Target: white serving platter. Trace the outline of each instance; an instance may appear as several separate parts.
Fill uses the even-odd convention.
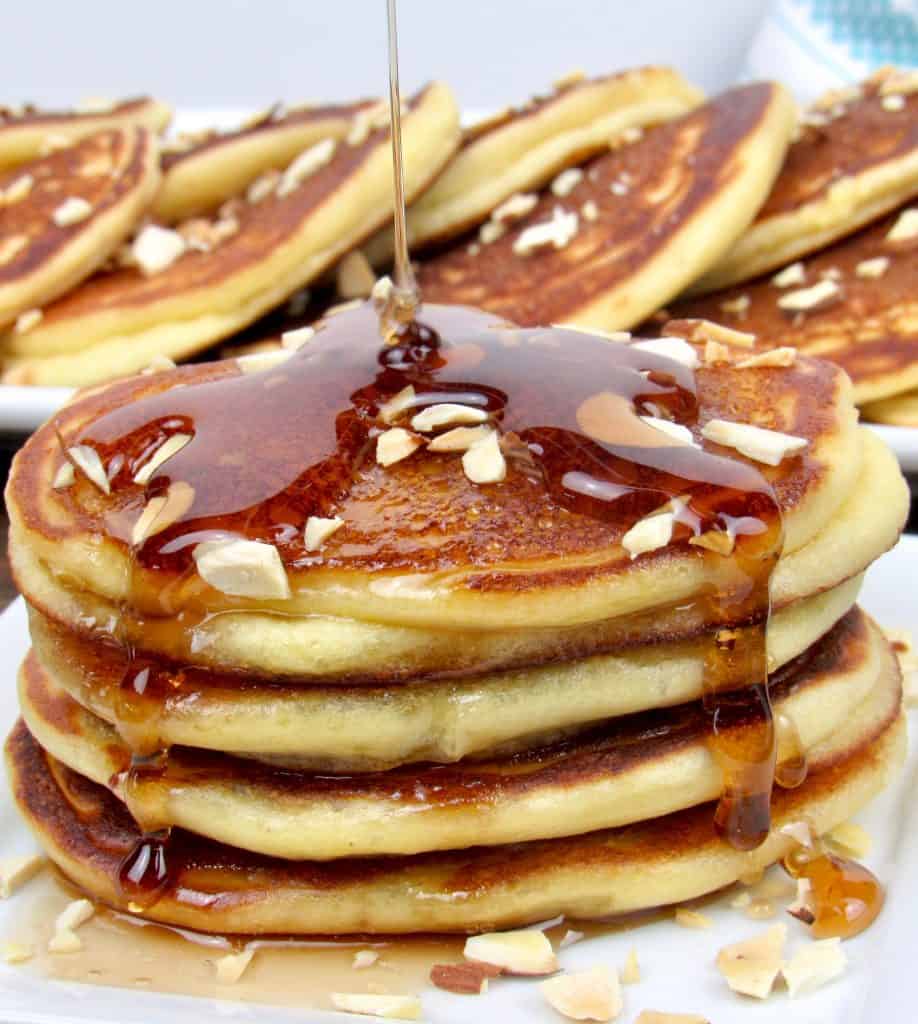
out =
[[[642,968],[642,982],[625,988],[625,1010],[618,1021],[631,1024],[643,1008],[699,1014],[718,1024],[913,1024],[918,1003],[918,972],[914,968],[915,912],[918,907],[918,806],[915,799],[918,757],[912,753],[899,780],[859,818],[875,840],[867,862],[888,887],[887,907],[871,929],[844,945],[850,964],[845,976],[815,993],[792,1000],[782,991],[761,1003],[731,995],[713,965],[719,947],[760,931],[770,922],[750,921],[721,897],[704,908],[715,924],[707,931],[686,930],[663,918],[636,928],[592,938],[560,951],[562,966],[574,970],[601,964],[620,967],[631,947],[636,949]],[[319,1010],[291,1009],[50,980],[26,966],[0,965],[0,1020],[6,1024],[194,1024],[224,1016],[248,1024],[294,1021],[310,1024],[348,1019]],[[544,1002],[534,981],[503,979],[482,997],[460,997],[429,988],[421,992],[425,1019],[433,1024],[466,1024],[473,1017],[482,1024],[559,1024],[560,1019]],[[885,625],[918,631],[918,537],[906,537],[870,570],[862,597],[863,606]],[[6,732],[16,719],[15,671],[28,646],[25,608],[19,600],[0,618],[0,666],[7,686],[0,692],[0,726]],[[0,784],[0,858],[34,848],[5,787]],[[9,938],[9,929],[28,912],[34,882],[0,905],[0,940]],[[806,939],[804,926],[788,918],[791,946]],[[85,928],[85,942],[92,942],[91,922]],[[309,952],[304,950],[303,971],[309,971]],[[918,723],[918,712],[912,712],[912,730]]]

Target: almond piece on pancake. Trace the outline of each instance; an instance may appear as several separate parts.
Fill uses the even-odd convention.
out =
[[[27,334],[9,338],[14,360],[7,380],[17,383],[81,385],[138,372],[156,355],[184,358],[241,329],[315,279],[392,216],[391,160],[388,127],[374,127],[360,145],[334,141],[334,150],[281,194],[279,190],[257,202],[237,200],[223,221],[236,221],[233,232],[219,232],[205,252],[191,246],[161,272],[147,276],[131,266],[100,275],[44,310],[42,322]],[[409,102],[402,121],[407,193],[417,195],[437,173],[458,144],[458,109],[447,86],[434,82]]]
[[[214,211],[222,202],[240,195],[266,172],[283,169],[302,151],[326,138],[345,140],[359,116],[377,105],[377,100],[367,99],[344,105],[299,106],[287,109],[278,104],[231,131],[209,131],[191,136],[181,136],[164,144],[162,158],[163,181],[152,212],[157,220],[167,224]]]
[[[892,210],[913,196],[918,188],[918,91],[903,95],[902,109],[890,109],[883,90],[894,86],[897,72],[884,68],[842,101],[831,105],[821,104],[803,116],[799,136],[791,147],[774,188],[751,225],[719,263],[690,288],[693,294],[712,291],[782,267],[839,239]]]
[[[151,201],[160,182],[157,139],[145,128],[129,126],[85,137],[71,145],[0,176],[0,193],[6,197],[0,204],[0,241],[0,270],[0,323],[9,323],[27,311],[35,310],[73,287],[99,267],[130,232]],[[16,333],[23,338],[40,323],[40,318]]]
[[[669,304],[668,315],[680,318],[706,317],[756,335],[758,352],[787,347],[837,363],[852,377],[856,403],[874,403],[918,388],[918,300],[914,291],[918,274],[918,244],[907,245],[889,237],[893,229],[914,206],[907,206],[791,266],[798,269],[791,288],[778,273],[707,295]],[[728,312],[731,301],[741,294],[748,298],[741,314]],[[882,260],[883,272],[878,277],[863,273],[864,264],[878,266]],[[788,305],[787,298],[802,292],[802,301]],[[882,406],[870,414],[873,418],[884,415]],[[901,414],[897,422],[908,422],[908,414]],[[649,321],[645,330],[655,329]]]
[[[670,67],[645,67],[593,79],[582,79],[562,86],[515,109],[510,108],[465,129],[461,148],[432,186],[409,208],[407,222],[409,246],[417,247],[445,241],[488,219],[496,208],[516,194],[543,187],[560,171],[604,150],[629,129],[664,122],[684,114],[702,102],[702,94]],[[384,265],[392,259],[392,233],[388,228],[369,242],[366,251],[374,266]]]
[[[734,89],[679,118],[644,132],[639,140],[597,157],[584,166],[584,177],[563,197],[544,190],[537,205],[477,254],[471,254],[462,240],[420,266],[419,282],[426,301],[473,305],[524,325],[559,323],[609,330],[628,329],[679,293],[705,267],[712,265],[748,225],[771,186],[786,151],[794,121],[793,103],[780,85],[762,83]],[[587,200],[597,205],[596,219],[581,218],[579,212]],[[628,181],[627,195],[616,195],[610,185]]]
[[[37,158],[92,134],[135,126],[145,127],[156,134],[164,130],[171,117],[170,108],[148,96],[116,102],[106,106],[94,105],[92,109],[61,112],[42,111],[30,105],[19,107],[0,107],[0,172]]]

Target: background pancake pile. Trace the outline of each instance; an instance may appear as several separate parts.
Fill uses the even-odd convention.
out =
[[[800,112],[780,85],[759,83],[706,99],[671,68],[647,67],[593,79],[570,73],[542,95],[460,130],[455,102],[443,84],[431,85],[411,101],[406,124],[409,238],[427,301],[471,304],[523,324],[561,323],[655,334],[668,319],[705,317],[756,335],[758,348],[790,348],[836,361],[851,375],[865,419],[918,426],[918,367],[912,282],[918,229],[918,80],[915,73],[882,68],[863,84],[834,91]],[[150,364],[279,350],[283,333],[313,322],[337,302],[366,297],[391,260],[390,191],[385,177],[386,107],[376,100],[288,108],[280,104],[234,129],[168,136],[168,109],[141,98],[64,114],[6,107],[0,116],[0,358],[6,383],[85,386],[139,372]],[[86,160],[87,146],[122,146],[111,168]]]
[[[133,914],[201,930],[232,933],[345,934],[491,930],[557,916],[596,917],[685,900],[723,886],[792,852],[794,822],[821,834],[845,821],[883,787],[902,760],[905,742],[899,671],[885,636],[855,604],[862,574],[898,538],[909,500],[891,453],[857,424],[848,377],[826,361],[723,358],[716,325],[693,323],[695,338],[621,342],[571,329],[520,328],[487,314],[433,304],[384,342],[373,303],[331,313],[308,340],[262,368],[235,359],[138,376],[84,393],[32,437],[14,462],[7,493],[14,574],[29,605],[33,646],[19,676],[22,719],[6,745],[14,792],[25,819],[60,869],[93,897]]]

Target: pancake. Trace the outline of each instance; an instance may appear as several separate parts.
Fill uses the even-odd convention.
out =
[[[883,68],[858,89],[847,90],[844,97],[832,92],[803,118],[799,137],[792,145],[775,186],[750,227],[722,259],[691,288],[693,293],[710,291],[753,278],[816,251],[880,217],[918,194],[918,94],[906,84],[907,75]]]
[[[753,852],[738,852],[715,835],[712,808],[706,805],[639,825],[574,837],[446,853],[329,862],[293,862],[256,856],[175,830],[168,850],[170,879],[158,900],[142,912],[149,919],[203,931],[231,934],[333,934],[485,931],[566,916],[570,918],[605,917],[686,900],[720,889],[790,853],[795,843],[780,827],[804,819],[818,835],[848,820],[887,784],[904,760],[906,737],[905,717],[895,708],[870,740],[808,778],[800,788],[775,792],[772,829],[766,841]],[[18,808],[46,852],[68,877],[94,898],[125,911],[132,909],[117,883],[122,861],[136,846],[141,835],[121,803],[105,789],[68,770],[43,752],[20,722],[7,743],[7,760]]]
[[[314,431],[316,422],[330,424],[372,374],[377,354],[370,340],[377,329],[374,310],[366,305],[331,318],[314,339],[274,370],[242,376],[233,364],[189,367],[117,384],[75,402],[32,438],[15,462],[8,490],[15,571],[27,595],[42,585],[26,578],[30,552],[66,587],[129,606],[146,617],[144,633],[156,628],[154,618],[185,616],[186,630],[200,613],[239,611],[324,616],[433,629],[491,631],[573,626],[687,602],[705,587],[711,567],[686,540],[631,560],[620,541],[636,519],[662,505],[658,490],[644,486],[627,516],[605,518],[583,505],[567,508],[544,480],[511,461],[505,481],[484,488],[467,479],[456,456],[427,454],[384,468],[368,458],[348,470],[347,485],[327,508],[347,523],[316,552],[306,552],[299,531],[307,515],[281,500],[277,515],[301,517],[285,560],[291,583],[290,597],[252,602],[205,587],[189,561],[190,552],[163,563],[137,565],[128,582],[130,536],[145,499],[142,487],[121,481],[106,496],[81,473],[72,487],[50,487],[61,466],[60,444],[112,445],[105,438],[136,438],[123,466],[150,458],[141,429],[166,417],[191,417],[196,439],[168,461],[170,480],[188,482],[198,496],[191,518],[228,530],[225,508],[251,508],[278,496],[278,482],[315,462],[310,502],[325,494],[318,484],[338,481],[339,463],[307,455],[305,447],[339,443]],[[717,416],[779,428],[809,440],[806,452],[765,471],[783,515],[785,556],[775,575],[774,596],[780,602],[830,586],[854,575],[895,537],[905,509],[904,485],[887,452],[860,438],[844,375],[826,364],[800,359],[792,368],[764,371],[706,368],[697,373],[699,424]],[[562,419],[579,396],[595,394],[596,367],[607,363],[607,388],[618,376],[644,386],[645,377],[622,377],[621,360],[650,365],[660,357],[576,332],[558,332],[564,352],[539,343],[542,332],[510,332],[519,347],[504,348],[487,315],[427,307],[423,318],[448,338],[476,339],[473,352],[488,351],[474,375],[526,387],[520,364],[532,371],[539,394],[516,391],[503,429],[525,433],[527,417]],[[867,523],[847,525],[843,537],[807,551],[807,543],[827,527],[853,489],[864,450],[885,497]],[[699,461],[691,473],[749,474],[755,488],[762,479],[743,459],[717,460],[712,442],[679,453],[654,430],[651,440],[662,449],[654,458]],[[187,529],[180,523],[156,535],[154,548]],[[456,359],[455,376],[468,389],[470,371]],[[232,452],[258,451],[258,459],[236,463]],[[647,458],[654,449],[631,445],[629,456]],[[540,385],[554,373],[558,387],[545,393]]]
[[[485,221],[499,204],[516,193],[542,188],[558,173],[617,143],[623,135],[681,116],[702,102],[703,96],[670,67],[644,67],[598,78],[572,80],[516,109],[508,109],[464,130],[461,148],[433,184],[409,207],[407,218],[407,238],[412,249],[443,242]],[[393,244],[390,229],[368,242],[365,250],[374,267],[391,263]]]
[[[416,853],[557,837],[648,820],[718,798],[724,777],[712,750],[711,715],[698,703],[608,721],[575,736],[510,756],[443,766],[411,766],[386,772],[337,776],[276,769],[212,752],[173,748],[164,769],[140,770],[127,782],[132,753],[112,727],[81,707],[51,680],[31,654],[21,674],[19,697],[23,718],[31,734],[53,757],[99,784],[111,786],[149,833],[175,825],[245,850],[296,860]],[[778,764],[803,752],[814,772],[867,742],[897,712],[901,699],[898,664],[881,631],[855,609],[819,642],[772,678],[771,695],[775,711],[793,722],[795,743],[778,747]],[[744,731],[746,723],[732,726],[731,731]]]
[[[803,353],[834,361],[848,373],[854,385],[854,399],[858,404],[879,400],[918,386],[918,302],[913,285],[918,277],[918,235],[911,241],[894,241],[888,237],[900,218],[915,207],[907,207],[799,262],[801,272],[792,272],[794,283],[781,286],[786,278],[768,276],[699,298],[672,304],[667,310],[672,317],[703,317],[755,334],[760,348],[793,346]],[[814,308],[800,311],[782,309],[778,303],[800,295],[806,303],[810,288],[828,282],[831,293],[820,299],[819,293],[814,293]]]
[[[749,224],[771,187],[789,142],[794,118],[792,101],[779,85],[762,83],[731,90],[687,114],[646,132],[640,140],[598,157],[584,166],[582,178],[562,197],[547,189],[534,207],[488,245],[466,238],[421,264],[418,281],[426,301],[476,306],[523,325],[563,323],[608,330],[629,329],[677,294],[716,262]]]
[[[907,427],[918,427],[918,389],[908,392],[867,404],[862,407],[862,415],[867,420],[876,423]]]
[[[100,275],[44,310],[43,322],[28,334],[10,338],[11,367],[5,377],[10,383],[83,385],[137,372],[149,365],[154,356],[185,358],[242,328],[313,280],[348,250],[354,248],[391,216],[392,186],[388,129],[376,128],[359,144],[343,143],[306,151],[312,155],[299,166],[293,163],[287,183],[259,201],[239,200],[229,218],[229,233],[206,251],[191,246],[160,272],[146,275],[130,267]],[[407,193],[415,196],[434,177],[458,145],[458,113],[452,96],[444,84],[430,85],[411,101],[403,125]]]
[[[17,108],[9,106],[0,108],[0,171],[4,171],[47,154],[51,151],[95,133],[139,126],[158,134],[165,129],[171,116],[170,108],[146,96],[107,104],[95,104],[82,110],[63,112],[42,111],[30,105]]]
[[[130,126],[86,136],[68,147],[0,175],[0,248],[0,324],[8,324],[26,311],[42,306],[91,274],[127,236],[151,202],[159,183],[158,152],[156,140],[146,129]]]
[[[148,674],[143,694],[131,694],[129,719],[143,718],[143,731],[125,727],[126,740],[152,750],[178,745],[228,752],[303,769],[345,771],[381,770],[413,761],[451,762],[489,752],[518,750],[588,723],[701,699],[704,651],[699,641],[656,642],[645,632],[643,645],[575,661],[559,660],[539,667],[457,680],[407,681],[402,685],[321,685],[206,671],[138,655]],[[131,667],[123,650],[110,642],[60,626],[31,608],[30,629],[37,662],[55,684],[96,715],[115,726],[125,713],[121,687]],[[806,599],[772,615],[768,632],[769,666],[774,671],[804,652],[849,612],[861,584],[858,577],[818,597]],[[443,641],[455,649],[463,644],[448,634]],[[445,649],[441,663],[457,671]]]
[[[278,104],[235,129],[220,131],[213,130],[179,137],[164,144],[162,158],[163,181],[152,212],[158,222],[168,224],[181,221],[192,216],[211,213],[225,201],[242,194],[253,181],[268,170],[284,168],[302,151],[325,138],[344,139],[354,127],[356,117],[377,105],[377,101],[368,99],[342,105],[303,106],[288,108]]]

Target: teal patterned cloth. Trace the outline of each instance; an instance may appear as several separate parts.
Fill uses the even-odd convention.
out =
[[[918,0],[774,0],[747,57],[743,78],[776,76],[786,80],[802,99],[810,99],[823,89],[859,80],[878,66],[890,64],[903,68],[918,68]]]

